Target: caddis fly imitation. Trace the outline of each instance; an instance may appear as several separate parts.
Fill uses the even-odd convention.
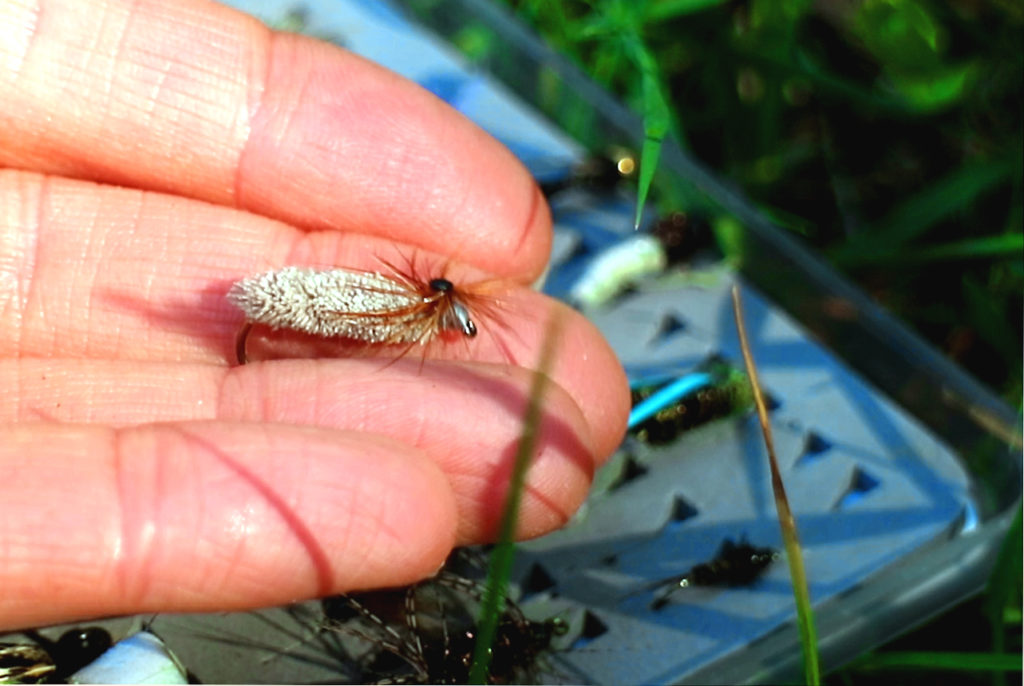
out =
[[[471,310],[488,309],[478,294],[459,289],[447,278],[422,279],[413,268],[404,273],[389,263],[383,262],[393,272],[387,276],[376,272],[342,269],[322,270],[291,266],[236,281],[229,292],[227,298],[245,314],[246,321],[236,340],[236,354],[239,365],[247,362],[246,340],[253,325],[262,324],[275,329],[289,329],[320,337],[349,339],[371,345],[406,345],[406,351],[415,345],[426,345],[443,332],[453,332],[468,338],[476,337],[478,330]]]

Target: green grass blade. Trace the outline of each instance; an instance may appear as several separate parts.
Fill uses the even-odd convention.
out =
[[[1022,671],[1022,654],[966,652],[893,651],[872,653],[859,658],[849,665],[850,669],[862,672],[903,669],[910,670],[937,670],[983,672],[999,672]]]
[[[1014,630],[1019,638],[1022,589],[1022,552],[1021,544],[1023,507],[1018,506],[1016,514],[1006,535],[984,593],[982,608],[989,625],[991,650],[993,654],[1004,654],[1007,650],[1007,635]],[[1005,686],[1007,679],[1002,671],[994,671],[990,680],[993,686]],[[1021,670],[1021,665],[1018,660],[1016,670]]]
[[[733,309],[746,369],[751,385],[768,455],[772,485],[782,535],[787,556],[797,613],[798,624],[804,661],[806,683],[811,686],[818,686],[821,681],[815,624],[795,519],[789,505],[776,456],[770,423],[767,413],[767,407],[761,391],[756,367],[753,360],[748,341],[743,317],[738,285],[732,287]]]
[[[1021,337],[1019,325],[1003,314],[1009,310],[1005,298],[994,292],[990,286],[968,273],[961,276],[961,295],[966,307],[964,311],[956,315],[964,323],[972,327],[983,340],[1008,362],[1008,367],[1019,382],[1021,378],[1021,366],[1020,355]],[[1006,438],[1011,443],[1020,443],[1019,433],[1016,438]]]
[[[1012,257],[1019,257],[1024,249],[1024,234],[1001,234],[1003,235],[981,237],[924,247],[919,250],[912,256],[914,261],[929,261],[971,259],[982,259]]]
[[[669,105],[664,96],[659,78],[655,59],[642,45],[637,44],[634,49],[634,57],[641,69],[644,112],[644,139],[641,149],[641,155],[638,179],[637,206],[634,225],[635,229],[639,227],[644,206],[657,168],[662,142],[671,125],[671,117]]]
[[[1014,520],[1007,533],[985,590],[984,609],[991,626],[993,638],[993,646],[998,651],[1004,650],[1004,635],[1005,609],[1009,607],[1015,610],[1020,608],[1022,580],[1022,550],[1021,545],[1023,508],[1019,506]]]
[[[1017,627],[1018,631],[1022,623],[1024,623],[1024,612],[1018,607],[1008,606],[1004,608],[1002,616],[1002,622],[1007,625]]]
[[[648,4],[644,16],[645,22],[655,23],[678,18],[725,4],[727,0],[656,0]]]
[[[916,247],[909,246],[897,247],[886,244],[883,239],[871,246],[865,241],[850,244],[837,250],[835,254],[841,254],[842,263],[848,266],[860,264],[912,264],[956,260],[981,260],[1019,257],[1024,249],[1024,234],[1015,233],[973,238],[939,244]]]
[[[541,422],[544,395],[550,380],[547,373],[552,366],[563,323],[557,313],[549,322],[533,377],[509,486],[500,524],[497,543],[491,555],[485,591],[480,610],[481,615],[469,678],[470,683],[487,684],[493,644],[505,599],[514,556],[514,538],[521,500],[531,459],[534,454]]]
[[[642,218],[642,214],[658,162],[662,143],[662,139],[646,135],[641,148],[641,157],[638,178],[637,206],[633,229],[638,229]]]
[[[1013,159],[1007,158],[987,163],[962,167],[906,201],[881,220],[858,240],[854,240],[830,253],[830,257],[838,263],[848,266],[876,261],[888,254],[898,252],[901,248],[922,235],[939,222],[959,211],[967,209],[979,196],[1008,180],[1013,170]]]
[[[966,207],[983,193],[1008,179],[1012,171],[1012,160],[1007,158],[988,163],[961,167],[934,184],[927,190],[914,196],[894,210],[875,227],[876,231],[887,244],[901,245],[919,236],[940,220]]]

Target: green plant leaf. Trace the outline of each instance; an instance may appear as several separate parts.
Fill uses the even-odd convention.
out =
[[[637,46],[634,51],[636,61],[641,70],[644,111],[644,140],[642,145],[638,177],[637,206],[634,225],[635,230],[640,225],[643,210],[657,167],[663,140],[671,125],[670,108],[663,94],[655,60],[647,50],[641,46]]]
[[[648,3],[644,17],[645,22],[659,22],[674,19],[726,4],[727,0],[656,0]]]
[[[746,253],[747,235],[744,227],[737,219],[730,215],[723,215],[716,218],[712,225],[713,232],[717,246],[728,262],[736,269],[740,268]]]
[[[1019,257],[1024,251],[1024,234],[1001,234],[1003,235],[982,237],[923,247],[912,256],[913,261],[930,261],[958,259],[985,259],[1007,257]]]
[[[924,74],[887,69],[886,73],[894,89],[907,101],[911,108],[922,113],[928,113],[943,109],[957,102],[963,95],[966,89],[974,82],[979,70],[977,63],[969,62],[964,64],[937,68]]]
[[[813,9],[813,0],[790,0],[782,3],[777,0],[753,0],[750,5],[750,24],[757,32],[766,32],[767,42],[774,42],[782,39],[787,49],[796,31],[799,24]]]
[[[837,254],[842,253],[843,263],[847,265],[870,263],[875,264],[912,264],[956,260],[986,260],[1019,257],[1024,251],[1024,234],[1002,234],[994,236],[986,236],[941,244],[898,248],[886,245],[874,246],[864,246],[863,251],[855,251],[851,248],[840,249]]]
[[[940,55],[945,39],[943,27],[937,23],[925,7],[912,0],[868,0],[859,4],[857,12],[851,24],[851,28],[864,45],[884,67],[925,73],[940,64]]]
[[[983,193],[1004,182],[1012,172],[1012,161],[1009,157],[989,162],[961,167],[934,184],[928,189],[905,201],[874,227],[876,238],[889,245],[902,245],[919,236],[940,221],[957,211],[965,208]]]
[[[1019,506],[1015,517],[1007,533],[985,590],[984,607],[992,629],[994,647],[1000,651],[1005,649],[1003,635],[1004,609],[1009,607],[1019,611],[1021,596],[1022,572],[1022,550],[1021,546],[1022,526],[1022,507]]]
[[[850,669],[862,672],[899,669],[916,670],[938,670],[996,672],[1018,671],[1022,670],[1022,658],[1021,654],[963,652],[894,651],[871,653],[859,658],[849,665]]]
[[[901,250],[909,243],[923,234],[942,220],[959,211],[968,208],[979,196],[1006,181],[1012,173],[1014,162],[1010,156],[997,160],[961,167],[900,205],[858,238],[830,252],[830,257],[837,263],[847,266],[875,262]]]

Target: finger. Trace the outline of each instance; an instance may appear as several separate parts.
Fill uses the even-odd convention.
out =
[[[211,422],[183,423],[120,429],[40,423],[0,427],[0,501],[4,513],[0,520],[0,622],[9,629],[112,614],[246,609],[341,591],[410,583],[433,572],[442,563],[454,540],[455,512],[447,481],[434,464],[409,448],[383,439],[315,428]]]
[[[599,455],[607,455],[619,445],[625,432],[630,405],[627,380],[618,360],[597,329],[577,312],[558,302],[534,292],[521,289],[504,294],[501,299],[502,310],[476,319],[480,333],[469,343],[464,337],[453,340],[438,340],[423,348],[419,346],[355,347],[356,354],[377,354],[387,362],[399,358],[409,361],[437,359],[484,362],[505,366],[509,364],[535,370],[539,363],[538,353],[548,336],[558,335],[549,369],[542,370],[573,398],[592,430],[593,442]],[[256,345],[247,342],[247,350],[258,349],[261,360],[339,358],[352,357],[353,349],[350,343],[283,331],[266,331]]]
[[[124,426],[150,421],[178,421],[210,419],[314,425],[333,429],[370,431],[413,446],[441,466],[454,490],[459,513],[458,538],[462,544],[492,540],[503,509],[510,467],[523,430],[522,424],[532,379],[527,372],[479,364],[403,361],[382,368],[379,361],[365,360],[285,361],[226,369],[200,365],[28,360],[0,362],[0,384],[18,391],[0,399],[0,421],[43,419]],[[585,497],[595,468],[605,455],[593,451],[591,431],[575,402],[557,385],[548,386],[517,532],[520,537],[533,537],[563,526]]]
[[[0,97],[0,165],[172,193],[245,209],[309,228],[354,231],[390,238],[441,253],[455,252],[461,260],[496,274],[530,280],[541,271],[550,247],[550,218],[539,191],[527,172],[503,146],[427,91],[346,51],[292,34],[273,34],[251,17],[208,2],[51,1],[18,3],[0,1],[0,25],[16,28],[1,44]]]
[[[6,187],[8,197],[22,199],[5,205],[0,220],[0,252],[9,261],[2,271],[18,280],[3,290],[0,325],[11,334],[0,340],[0,354],[8,356],[48,356],[148,360],[179,360],[222,364],[233,357],[234,338],[243,317],[224,298],[232,281],[283,264],[335,265],[368,269],[379,268],[381,256],[400,263],[403,254],[393,243],[330,232],[307,233],[248,214],[161,195],[53,179],[44,188],[38,176],[0,173],[0,188]],[[564,319],[562,342],[551,376],[576,402],[594,433],[595,452],[607,455],[621,439],[628,407],[625,378],[617,359],[594,327],[576,313],[524,288],[502,294],[493,318],[480,320],[481,333],[473,341],[434,346],[429,353],[531,367],[555,312]],[[451,276],[456,283],[465,283],[458,272]]]
[[[309,233],[250,214],[171,196],[12,172],[0,172],[0,208],[0,244],[7,274],[18,281],[2,293],[7,299],[0,321],[18,334],[0,340],[0,354],[10,354],[14,345],[18,354],[219,361],[233,356],[231,343],[243,317],[224,297],[234,280],[290,264],[382,270],[382,259],[401,265],[413,248],[393,241],[331,231]],[[438,272],[444,264],[434,255]]]

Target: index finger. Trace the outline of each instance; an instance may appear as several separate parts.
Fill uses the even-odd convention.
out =
[[[527,170],[503,146],[436,97],[411,82],[339,48],[291,34],[273,33],[250,16],[201,0],[162,2],[54,0],[48,3],[0,1],[0,26],[13,27],[0,49],[0,165],[168,192],[257,212],[308,229],[334,228],[390,238],[442,254],[452,254],[493,274],[529,281],[544,267],[550,244],[550,219],[546,205]]]

